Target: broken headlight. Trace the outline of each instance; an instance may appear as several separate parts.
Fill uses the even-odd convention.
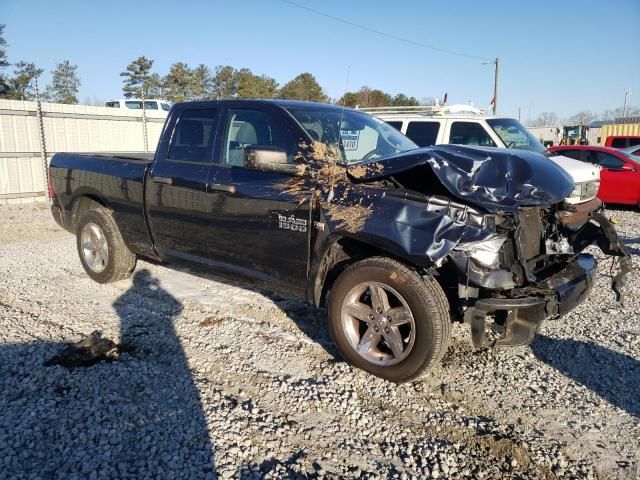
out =
[[[506,239],[506,236],[500,235],[494,235],[486,240],[458,245],[454,250],[463,251],[477,263],[482,266],[489,268],[495,269],[499,268],[499,252]]]

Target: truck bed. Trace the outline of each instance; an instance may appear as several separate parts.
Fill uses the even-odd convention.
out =
[[[146,226],[144,212],[144,186],[147,169],[153,161],[153,153],[114,152],[113,156],[105,153],[95,154],[59,153],[53,156],[50,165],[50,181],[57,198],[57,204],[60,208],[59,221],[66,230],[73,231],[79,212],[73,208],[74,200],[79,197],[101,199],[112,211],[127,245],[135,252],[147,252],[151,245]]]

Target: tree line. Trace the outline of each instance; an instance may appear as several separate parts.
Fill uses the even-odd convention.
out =
[[[4,37],[4,31],[5,25],[0,25],[0,98],[20,100],[35,100],[35,80],[45,71],[37,67],[33,62],[19,61],[13,64],[14,69],[12,75],[5,75],[5,69],[12,65],[8,60],[7,49],[8,45]],[[44,89],[42,93],[43,100],[71,104],[78,103],[77,95],[80,83],[77,73],[77,66],[72,64],[67,60],[57,64],[52,73],[52,80]]]
[[[400,93],[393,95],[378,89],[364,86],[355,91],[348,92],[336,99],[328,97],[315,76],[307,72],[300,74],[282,86],[271,76],[254,74],[249,68],[235,68],[229,65],[219,65],[212,69],[203,63],[191,68],[184,62],[173,63],[164,77],[153,71],[154,60],[142,55],[131,62],[120,75],[123,82],[122,91],[125,98],[160,98],[175,102],[203,99],[244,98],[278,98],[340,104],[350,107],[418,106],[434,104],[434,98],[419,99]],[[13,64],[8,61],[7,48],[8,44],[4,38],[4,25],[0,24],[0,99],[35,100],[35,80],[45,72],[32,62],[20,61]],[[50,83],[45,86],[41,93],[42,100],[77,105],[79,88],[81,83],[78,73],[78,67],[67,60],[55,65]],[[535,119],[528,122],[528,126],[547,126],[579,124],[587,125],[596,119],[613,120],[624,115],[621,107],[613,110],[607,110],[598,115],[590,111],[581,111],[562,121],[554,112],[543,112]],[[640,116],[640,107],[628,107],[627,116]],[[10,65],[14,67],[12,74],[4,74]]]
[[[278,98],[326,103],[336,103],[352,107],[358,106],[365,107],[421,105],[417,99],[401,93],[394,96],[383,91],[365,86],[354,92],[348,92],[337,100],[328,97],[314,75],[305,71],[280,87],[276,79],[268,76],[255,74],[248,68],[235,68],[229,65],[217,65],[213,70],[203,63],[191,69],[186,63],[180,62],[172,64],[168,73],[163,77],[152,71],[154,61],[142,55],[130,63],[120,75],[123,79],[123,93],[126,98],[163,98],[173,102],[202,99],[239,98]]]
[[[228,98],[278,98],[326,103],[337,103],[352,107],[356,106],[365,107],[412,105],[420,105],[419,100],[401,93],[394,96],[383,91],[365,86],[354,92],[348,92],[339,99],[329,98],[313,74],[307,72],[301,73],[281,87],[273,77],[256,74],[247,68],[235,68],[229,65],[219,65],[212,69],[203,63],[191,68],[184,62],[174,63],[164,77],[153,71],[154,60],[141,55],[131,62],[120,74],[123,83],[122,90],[125,98],[160,98],[174,102]],[[19,61],[13,64],[8,61],[7,43],[4,37],[4,25],[0,25],[0,98],[20,100],[35,100],[35,80],[45,72],[33,62]],[[77,105],[79,88],[81,83],[78,73],[78,67],[65,59],[52,70],[52,80],[39,92],[44,101]],[[9,66],[13,66],[12,74],[4,73]]]

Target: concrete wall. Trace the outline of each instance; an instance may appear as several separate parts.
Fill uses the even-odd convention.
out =
[[[145,152],[142,110],[135,110],[48,103],[42,103],[45,144],[47,153],[47,162],[56,152],[82,152],[86,153],[115,152]],[[35,102],[0,100],[0,203],[30,202],[37,199],[43,199],[46,185],[39,137],[40,133]],[[149,150],[154,151],[167,113],[159,111],[147,111],[147,137]]]

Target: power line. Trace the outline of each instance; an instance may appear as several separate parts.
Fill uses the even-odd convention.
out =
[[[483,61],[488,60],[486,57],[481,57],[464,53],[446,49],[423,43],[378,30],[359,24],[334,16],[300,4],[290,0],[279,0],[284,3],[342,23],[373,33],[410,44],[430,49],[436,51]]]

